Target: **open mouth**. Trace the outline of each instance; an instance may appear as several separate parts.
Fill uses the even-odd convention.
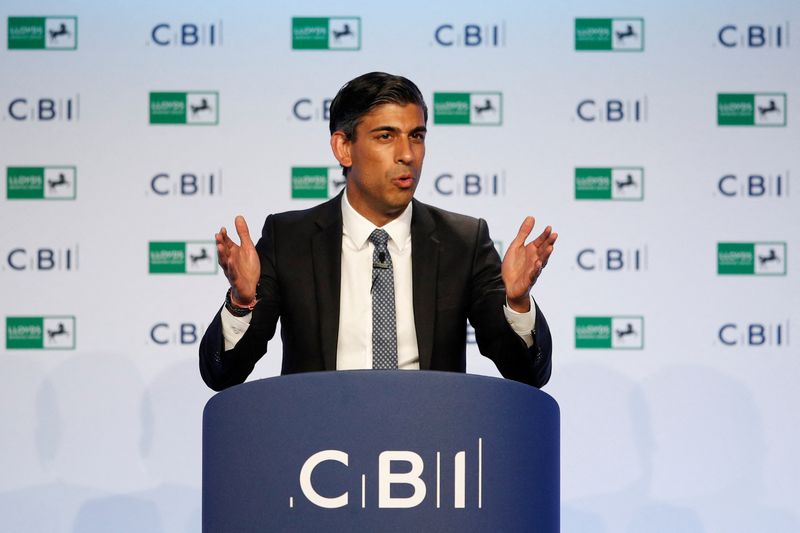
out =
[[[401,188],[409,188],[413,186],[414,182],[414,178],[410,175],[402,175],[396,177],[392,180],[395,185]]]

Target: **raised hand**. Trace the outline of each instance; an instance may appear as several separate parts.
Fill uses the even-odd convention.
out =
[[[554,244],[557,238],[557,233],[552,232],[552,227],[548,226],[537,238],[526,245],[525,241],[532,231],[535,224],[535,219],[528,215],[521,225],[517,235],[510,244],[503,259],[501,270],[502,278],[505,285],[507,299],[510,307],[516,312],[526,312],[530,310],[530,290],[546,265],[553,250]]]
[[[215,237],[218,255],[218,261],[231,286],[231,299],[233,304],[242,307],[248,307],[254,305],[256,300],[256,289],[260,275],[260,260],[250,235],[246,220],[240,215],[235,218],[235,226],[241,244],[237,245],[228,236],[226,228],[222,227]]]

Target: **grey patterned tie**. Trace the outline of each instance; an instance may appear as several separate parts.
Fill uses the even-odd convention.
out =
[[[374,244],[372,280],[372,319],[373,369],[398,369],[395,301],[394,294],[394,284],[392,262],[387,247],[389,236],[385,230],[375,229],[368,239]]]

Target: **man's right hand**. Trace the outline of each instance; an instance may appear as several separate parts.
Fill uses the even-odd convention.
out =
[[[215,237],[218,255],[218,261],[231,286],[231,299],[233,304],[240,307],[250,307],[256,303],[256,289],[260,276],[260,259],[249,233],[248,227],[244,218],[240,215],[235,218],[235,226],[241,244],[237,245],[228,236],[226,228],[222,227]]]

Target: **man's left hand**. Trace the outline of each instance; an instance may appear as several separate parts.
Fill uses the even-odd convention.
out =
[[[523,313],[530,311],[530,290],[535,283],[546,265],[553,250],[558,235],[552,231],[552,227],[548,226],[537,238],[526,245],[525,241],[533,229],[535,222],[534,217],[528,215],[523,222],[515,239],[510,243],[502,262],[501,272],[506,291],[507,300],[510,307],[516,312]]]

